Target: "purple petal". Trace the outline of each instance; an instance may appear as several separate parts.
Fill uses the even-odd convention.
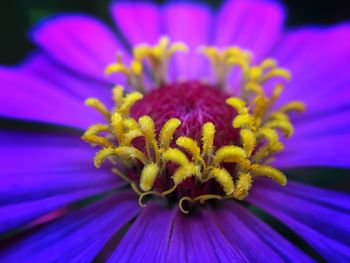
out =
[[[139,210],[134,194],[127,192],[120,192],[111,196],[70,214],[63,218],[49,224],[40,229],[32,235],[16,243],[4,251],[0,252],[2,260],[9,262],[17,262],[22,259],[28,262],[54,262],[58,261],[67,262],[91,262],[111,237],[117,231],[137,214]]]
[[[307,262],[313,262],[310,258],[279,234],[263,222],[257,218],[240,205],[233,201],[226,202],[224,207],[217,211],[212,211],[208,216],[212,224],[216,224],[226,239],[244,256],[246,261],[253,262],[259,261],[263,258],[267,258],[272,262],[290,261]]]
[[[312,28],[293,31],[285,34],[280,41],[272,56],[279,60],[280,64],[287,68],[291,71],[293,78],[288,87],[286,87],[279,101],[280,104],[293,99],[298,99],[303,100],[306,104],[308,109],[306,113],[301,116],[299,120],[307,119],[310,120],[311,116],[318,118],[318,115],[328,114],[349,105],[350,92],[347,91],[350,81],[348,70],[350,65],[349,61],[350,55],[350,42],[344,41],[350,33],[350,25],[345,24],[326,29]]]
[[[108,78],[104,75],[104,69],[109,63],[113,62],[118,51],[127,54],[110,29],[100,22],[92,17],[81,15],[61,15],[46,21],[33,30],[32,35],[33,41],[37,44],[51,56],[64,65],[75,71],[83,74],[88,77],[108,82]]]
[[[215,213],[212,211],[195,215],[185,216],[178,211],[178,213],[175,219],[173,228],[172,229],[171,238],[168,243],[168,257],[166,262],[236,262],[245,261],[246,257],[233,245],[228,240],[220,230],[216,223],[208,218],[208,214]]]
[[[258,61],[266,55],[271,49],[279,38],[282,28],[284,20],[284,11],[280,5],[271,1],[243,0],[233,0],[225,3],[219,12],[216,19],[215,34],[215,44],[223,47],[235,45],[251,50],[254,54],[255,61]]]
[[[350,149],[350,134],[336,134],[324,135],[317,135],[313,138],[303,137],[293,138],[285,142],[285,149],[282,153],[278,155],[273,163],[276,166],[280,168],[288,168],[310,166],[324,166],[324,165],[336,167],[350,167],[350,154],[348,149]],[[315,134],[319,131],[317,126],[315,126]]]
[[[115,188],[121,185],[122,181],[114,176],[108,171],[96,170],[93,166],[92,159],[94,155],[93,150],[78,137],[59,135],[45,135],[37,133],[32,133],[0,132],[0,139],[2,143],[0,147],[0,152],[4,153],[0,159],[0,163],[2,168],[0,184],[0,232],[6,231],[13,228],[29,222],[39,216],[47,213],[53,210],[85,197]]]
[[[172,210],[155,205],[149,204],[142,212],[119,244],[115,251],[108,260],[108,262],[140,262],[145,259],[150,262],[154,262],[157,261],[162,262],[159,257],[160,252],[159,248],[168,242],[169,237],[174,218],[174,210]]]
[[[319,198],[317,189],[305,186],[304,188],[297,187],[293,184],[286,185],[285,189],[279,186],[267,184],[261,187],[256,187],[248,197],[248,201],[257,206],[265,210],[280,220],[308,242],[315,249],[324,257],[329,261],[345,262],[349,260],[350,250],[350,230],[349,225],[350,219],[349,200],[350,196],[347,194],[335,193],[331,191],[321,190],[327,198],[336,195],[338,200],[335,205],[332,200],[327,202],[323,195]]]
[[[210,10],[207,6],[202,6],[183,3],[179,4],[170,4],[163,9],[164,32],[174,41],[182,41],[186,43],[190,50],[188,54],[179,53],[174,55],[174,63],[176,63],[177,69],[177,77],[181,79],[198,79],[206,75],[205,73],[210,69],[207,59],[206,59],[195,50],[200,46],[208,43],[211,31],[212,19],[212,14]]]
[[[144,43],[155,44],[158,40],[160,36],[160,25],[161,27],[159,8],[153,4],[145,3],[114,3],[111,7],[112,15],[118,27],[129,42],[133,46],[137,44]]]
[[[77,84],[76,82],[68,83],[62,83],[67,78],[62,78],[57,84],[46,81],[42,75],[36,76],[29,71],[23,70],[0,68],[0,82],[3,87],[0,108],[0,116],[10,118],[14,118],[52,123],[80,128],[85,128],[92,124],[103,120],[102,116],[94,110],[84,105],[84,97],[77,98],[75,94],[70,90],[65,89],[60,86],[72,86]]]
[[[277,161],[276,165],[283,167],[314,165],[327,165],[349,167],[350,153],[346,150],[349,146],[350,118],[350,93],[348,88],[350,84],[349,70],[350,66],[350,43],[346,40],[350,33],[350,25],[345,24],[326,29],[314,28],[300,29],[285,34],[281,40],[272,56],[278,59],[280,64],[292,71],[292,80],[285,89],[279,101],[279,105],[291,100],[302,100],[306,105],[307,109],[305,113],[294,118],[296,134],[286,145],[286,150]]]
[[[103,82],[97,81],[77,73],[61,65],[44,53],[38,53],[33,55],[21,65],[20,70],[34,76],[44,82],[57,87],[67,93],[75,97],[80,103],[91,96],[99,99],[110,107],[113,107],[112,102],[111,85],[106,84]]]

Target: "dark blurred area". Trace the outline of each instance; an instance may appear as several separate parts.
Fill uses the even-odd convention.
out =
[[[28,52],[34,48],[27,37],[28,30],[39,20],[47,16],[63,12],[81,12],[93,15],[102,18],[108,23],[112,23],[111,19],[108,12],[108,7],[111,1],[107,0],[47,0],[0,0],[0,33],[1,37],[0,52],[0,64],[14,64],[21,60]],[[350,0],[309,0],[305,1],[295,0],[283,0],[288,12],[288,17],[287,24],[290,26],[296,26],[306,24],[323,24],[321,25],[331,24],[346,20],[350,20]],[[215,1],[211,0],[206,2],[216,8],[224,1]],[[166,1],[156,1],[162,3]]]

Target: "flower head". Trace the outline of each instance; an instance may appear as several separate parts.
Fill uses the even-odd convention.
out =
[[[315,187],[288,179],[288,168],[320,165],[327,166],[349,167],[349,152],[348,115],[349,93],[346,89],[349,77],[350,44],[343,39],[350,34],[349,24],[339,25],[329,29],[309,28],[282,31],[284,12],[280,5],[270,1],[248,0],[228,0],[217,13],[203,5],[176,3],[160,7],[153,4],[135,3],[114,3],[111,7],[112,15],[120,32],[130,45],[128,50],[109,28],[93,18],[81,15],[64,15],[45,22],[32,32],[32,38],[40,50],[17,68],[0,68],[0,82],[4,88],[1,99],[0,114],[8,120],[0,132],[2,153],[0,160],[2,169],[0,204],[0,258],[7,262],[80,262],[101,261],[122,262],[159,262],[312,261],[316,260],[345,261],[349,259],[349,194]]]
[[[108,159],[116,166],[112,170],[129,183],[138,195],[141,204],[145,196],[154,195],[177,200],[180,209],[184,214],[189,212],[183,208],[184,201],[198,201],[202,203],[211,199],[245,199],[253,183],[253,178],[259,176],[269,177],[281,185],[285,185],[287,180],[284,174],[277,169],[266,164],[268,158],[284,149],[279,137],[279,132],[286,138],[291,136],[294,130],[288,115],[290,111],[304,111],[304,104],[297,101],[290,102],[275,110],[271,110],[283,90],[283,80],[290,80],[290,72],[277,66],[277,62],[272,59],[266,59],[256,66],[251,65],[251,53],[236,47],[231,47],[220,50],[215,47],[203,47],[199,50],[210,59],[215,75],[215,81],[211,85],[198,81],[187,81],[167,83],[167,65],[174,52],[188,50],[184,43],[170,43],[168,37],[162,37],[155,46],[139,45],[134,48],[131,66],[124,65],[120,59],[106,68],[107,74],[120,73],[126,75],[130,87],[137,91],[124,95],[124,88],[118,85],[113,89],[113,97],[115,104],[111,112],[97,99],[89,98],[85,103],[93,107],[108,119],[109,125],[96,124],[90,127],[82,137],[84,141],[103,147],[95,156],[95,166],[99,168],[104,160]],[[233,66],[239,66],[243,76],[239,94],[231,94],[226,91],[230,85],[227,80]],[[146,61],[150,67],[151,74],[154,78],[154,90],[148,92],[143,80],[144,76],[143,68]],[[273,89],[271,96],[267,96],[264,90],[265,84],[273,78],[280,79]],[[138,91],[144,91],[144,95]]]

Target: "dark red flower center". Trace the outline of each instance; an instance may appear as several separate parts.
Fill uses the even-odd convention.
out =
[[[214,86],[201,83],[197,81],[187,82],[165,85],[157,89],[155,89],[145,94],[143,99],[135,103],[131,111],[131,116],[136,119],[144,115],[150,116],[155,122],[157,134],[165,122],[171,118],[178,118],[182,124],[176,131],[174,137],[187,136],[193,138],[200,144],[203,124],[207,122],[213,122],[216,128],[216,134],[214,144],[218,148],[224,145],[237,144],[239,138],[238,129],[232,129],[232,121],[236,115],[235,111],[228,105],[224,101],[230,96],[223,91]]]

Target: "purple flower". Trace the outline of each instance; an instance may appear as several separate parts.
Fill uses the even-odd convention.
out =
[[[253,0],[233,0],[226,3],[216,12],[205,6],[184,3],[164,5],[115,3],[110,8],[118,30],[118,34],[96,19],[82,15],[63,15],[44,22],[31,32],[31,38],[40,49],[17,68],[0,68],[1,98],[0,115],[8,120],[0,132],[1,143],[0,218],[0,258],[5,262],[85,262],[105,260],[112,262],[182,262],[289,261],[306,262],[323,259],[335,262],[350,261],[350,195],[287,180],[279,169],[314,166],[350,167],[349,105],[350,27],[347,23],[324,29],[312,27],[283,31],[284,10],[278,3]],[[294,242],[266,220],[269,214],[300,241]]]

